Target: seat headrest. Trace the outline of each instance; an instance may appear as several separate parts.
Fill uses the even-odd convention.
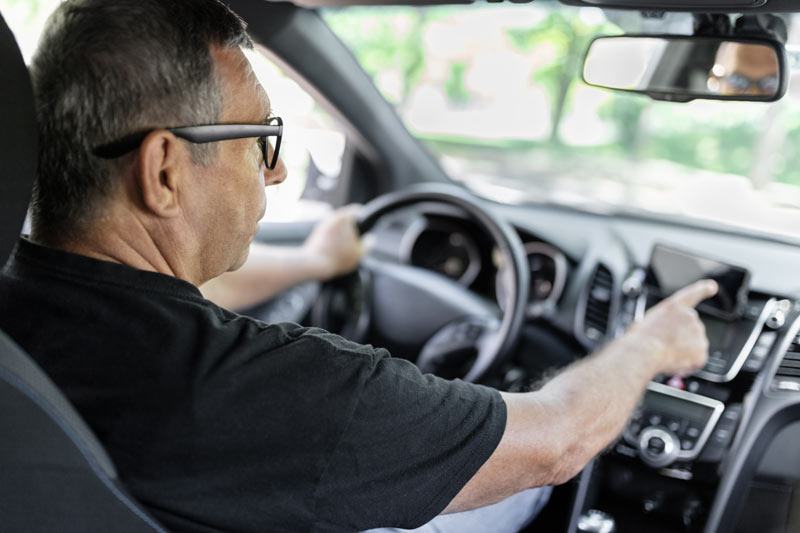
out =
[[[37,165],[37,133],[33,93],[28,71],[14,36],[0,14],[0,70],[3,74],[0,83],[0,148],[0,265],[4,264],[18,239],[26,214]]]

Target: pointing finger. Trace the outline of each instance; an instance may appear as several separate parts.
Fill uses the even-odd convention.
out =
[[[681,289],[673,294],[672,298],[690,307],[694,307],[702,301],[715,295],[718,290],[718,285],[714,280],[706,279],[696,282]]]

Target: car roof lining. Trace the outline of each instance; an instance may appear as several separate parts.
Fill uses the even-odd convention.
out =
[[[760,12],[764,13],[787,12],[800,12],[800,4],[794,0],[557,0],[563,4],[575,6],[633,10],[653,12],[664,11],[718,13],[746,13]],[[296,5],[309,8],[327,7],[331,8],[349,6],[422,6],[472,4],[479,2],[464,0],[292,0]],[[535,0],[511,0],[506,3],[533,3]],[[537,3],[556,0],[536,0]]]

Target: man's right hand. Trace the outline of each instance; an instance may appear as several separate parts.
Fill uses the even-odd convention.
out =
[[[694,307],[702,301],[715,295],[718,288],[716,282],[709,280],[702,280],[685,287],[662,301],[647,312],[643,320],[632,327],[626,335],[634,343],[652,344],[653,357],[656,373],[663,373],[688,375],[703,367],[708,355],[708,341],[704,327]]]
[[[529,487],[562,483],[576,475],[589,460],[617,437],[651,379],[659,373],[688,373],[702,367],[707,359],[708,342],[703,324],[694,308],[701,301],[714,295],[717,290],[716,282],[704,280],[684,288],[655,306],[624,335],[597,352],[569,366],[538,390],[526,393],[501,393],[507,409],[506,430],[495,452],[449,505],[448,513],[493,503]]]

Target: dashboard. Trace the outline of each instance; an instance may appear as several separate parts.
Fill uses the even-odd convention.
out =
[[[674,221],[571,210],[563,207],[490,206],[497,214],[511,223],[523,242],[532,278],[521,337],[513,354],[484,383],[508,391],[531,390],[552,371],[583,357],[619,335],[659,299],[642,287],[653,246],[658,243],[678,245],[747,268],[751,275],[745,306],[734,321],[701,312],[710,340],[710,356],[706,367],[691,377],[658,376],[653,382],[618,440],[569,485],[569,522],[558,530],[581,531],[579,524],[613,522],[617,531],[688,532],[800,531],[800,519],[791,505],[800,492],[800,343],[800,301],[796,273],[800,264],[800,247],[764,236],[738,234],[724,229],[693,226]],[[434,274],[499,307],[504,290],[502,259],[487,236],[459,210],[439,203],[421,204],[392,213],[372,229],[377,241],[371,255],[385,262]],[[394,354],[413,354],[418,347],[410,338],[427,339],[425,324],[382,336],[369,330],[369,310],[364,301],[365,288],[376,282],[362,272],[321,287],[318,283],[300,286],[278,301],[299,320],[310,315],[312,324],[342,332],[357,340],[387,347]],[[396,297],[415,301],[415,295],[396,291]]]
[[[617,531],[694,532],[800,531],[800,517],[795,501],[800,492],[800,355],[800,303],[797,274],[800,263],[800,246],[763,236],[739,234],[722,228],[699,227],[674,221],[623,215],[594,214],[541,206],[532,215],[511,207],[501,208],[519,230],[536,234],[574,260],[552,323],[570,330],[588,352],[617,336],[658,300],[643,284],[653,247],[661,242],[701,252],[706,256],[746,267],[751,276],[744,307],[738,317],[728,320],[700,311],[710,342],[709,359],[702,371],[683,379],[660,375],[651,384],[620,438],[591,463],[576,482],[568,531],[581,531],[580,527],[613,524]]]

